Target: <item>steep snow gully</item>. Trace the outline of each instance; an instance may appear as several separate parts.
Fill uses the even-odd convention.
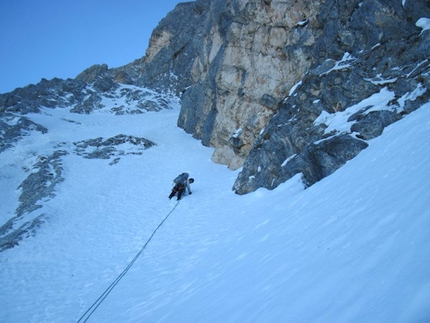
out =
[[[47,128],[48,133],[32,132],[17,142],[15,148],[1,153],[0,188],[4,195],[0,210],[3,222],[12,216],[19,205],[17,189],[38,156],[49,155],[59,147],[66,152],[61,158],[63,181],[56,185],[54,193],[37,202],[41,207],[24,216],[40,216],[40,224],[15,246],[0,253],[0,290],[0,322],[76,322],[133,260],[151,236],[152,240],[87,322],[265,322],[358,322],[418,323],[430,321],[430,211],[428,205],[430,198],[430,103],[389,127],[355,158],[333,174],[305,190],[298,175],[272,191],[261,189],[241,197],[231,191],[237,172],[211,162],[212,149],[203,146],[176,126],[180,107],[136,115],[113,115],[103,110],[87,115],[70,114],[67,109],[45,109],[40,113],[27,116],[33,121]],[[94,138],[113,138],[120,134],[147,139],[156,144],[148,149],[136,151],[134,145],[124,141],[108,158],[86,158],[76,153],[74,143]],[[193,195],[185,196],[154,236],[154,231],[176,204],[167,198],[173,178],[182,171],[188,171],[196,180],[192,187]]]

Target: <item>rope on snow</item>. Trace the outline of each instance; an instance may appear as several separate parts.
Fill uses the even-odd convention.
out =
[[[157,231],[167,219],[170,215],[175,209],[179,203],[179,200],[172,209],[160,223],[157,227],[153,232],[147,241],[141,249],[134,258],[123,271],[111,284],[101,295],[88,309],[80,318],[77,322],[78,323],[82,322],[85,323],[105,299],[113,289],[125,275],[144,250],[151,240]]]

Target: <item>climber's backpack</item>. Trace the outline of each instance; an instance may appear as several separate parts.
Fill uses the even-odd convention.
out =
[[[188,179],[189,175],[188,173],[183,173],[179,175],[172,181],[176,184],[183,183]]]

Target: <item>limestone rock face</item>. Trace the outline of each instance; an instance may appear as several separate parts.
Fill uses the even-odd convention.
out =
[[[235,169],[243,167],[233,187],[238,194],[244,194],[262,187],[271,189],[300,172],[306,185],[310,185],[332,173],[368,145],[367,141],[381,134],[385,127],[418,107],[429,98],[428,56],[429,48],[429,31],[419,25],[418,20],[430,14],[429,4],[424,2],[376,0],[327,0],[323,1],[269,0],[252,1],[248,0],[203,0],[179,6],[155,29],[146,58],[151,64],[156,61],[157,75],[172,75],[167,72],[174,70],[176,93],[181,94],[182,106],[178,125],[207,145],[215,148],[213,160]],[[330,121],[343,119],[343,127],[331,129]],[[383,107],[375,105],[372,100],[389,98]],[[191,23],[186,26],[176,23],[185,17]],[[360,102],[369,102],[361,107]]]
[[[271,189],[298,173],[302,173],[304,185],[310,185],[330,174],[368,145],[366,141],[380,135],[385,127],[418,107],[429,98],[429,32],[425,26],[430,13],[429,3],[420,1],[382,0],[327,0],[323,1],[271,0],[200,0],[179,5],[159,25],[153,34],[143,70],[142,84],[148,85],[154,81],[166,90],[166,80],[181,95],[182,105],[178,125],[208,146],[214,147],[213,160],[235,169],[244,167],[232,188],[240,195],[262,187]],[[332,130],[329,125],[330,120],[344,118],[344,127]],[[386,96],[390,98],[382,108],[371,101]],[[369,102],[367,106],[357,106],[361,102]],[[184,25],[183,19],[191,23]]]
[[[313,61],[309,50],[320,34],[320,28],[306,28],[307,25],[317,25],[316,14],[319,10],[320,2],[310,1],[256,1],[234,0],[228,5],[223,1],[212,1],[203,40],[204,50],[196,54],[192,68],[192,84],[182,96],[182,109],[178,124],[197,138],[202,139],[204,144],[214,147],[213,161],[227,165],[234,170],[241,167],[252,146],[255,139],[273,115],[283,97],[310,67]]]
[[[265,128],[257,138],[234,185],[234,190],[241,195],[262,187],[273,189],[296,174],[301,173],[305,185],[309,186],[334,172],[368,145],[366,141],[380,135],[384,128],[430,100],[428,51],[430,32],[418,29],[416,23],[424,12],[429,13],[429,5],[391,1],[328,1],[321,7],[317,17],[317,25],[322,26],[321,34],[313,46],[312,54],[314,62],[310,69],[302,75],[300,82],[294,90],[286,96]]]

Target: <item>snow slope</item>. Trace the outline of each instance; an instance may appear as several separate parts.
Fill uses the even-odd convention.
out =
[[[21,167],[34,152],[40,154],[59,144],[70,153],[62,158],[65,181],[57,187],[56,197],[43,202],[44,223],[18,246],[0,253],[0,322],[76,322],[129,264],[162,221],[176,205],[176,201],[168,200],[172,179],[185,170],[195,179],[192,195],[184,197],[157,232],[135,263],[88,320],[88,322],[224,322],[331,322],[396,322],[421,323],[430,321],[430,145],[430,103],[415,112],[387,128],[383,135],[371,141],[370,146],[334,174],[304,191],[299,175],[272,191],[262,189],[244,196],[235,195],[231,188],[237,173],[210,161],[212,151],[175,126],[180,107],[155,113],[117,116],[102,112],[89,115],[70,114],[66,109],[45,109],[44,113],[31,115],[30,119],[50,129],[47,134],[34,134],[21,140],[15,150],[1,153],[0,189],[6,197],[0,208],[1,216],[10,215],[17,206],[17,187],[24,177]],[[109,160],[85,159],[73,153],[73,142],[90,138],[114,136],[118,133],[144,137],[158,144],[139,155],[127,155],[111,166]]]

